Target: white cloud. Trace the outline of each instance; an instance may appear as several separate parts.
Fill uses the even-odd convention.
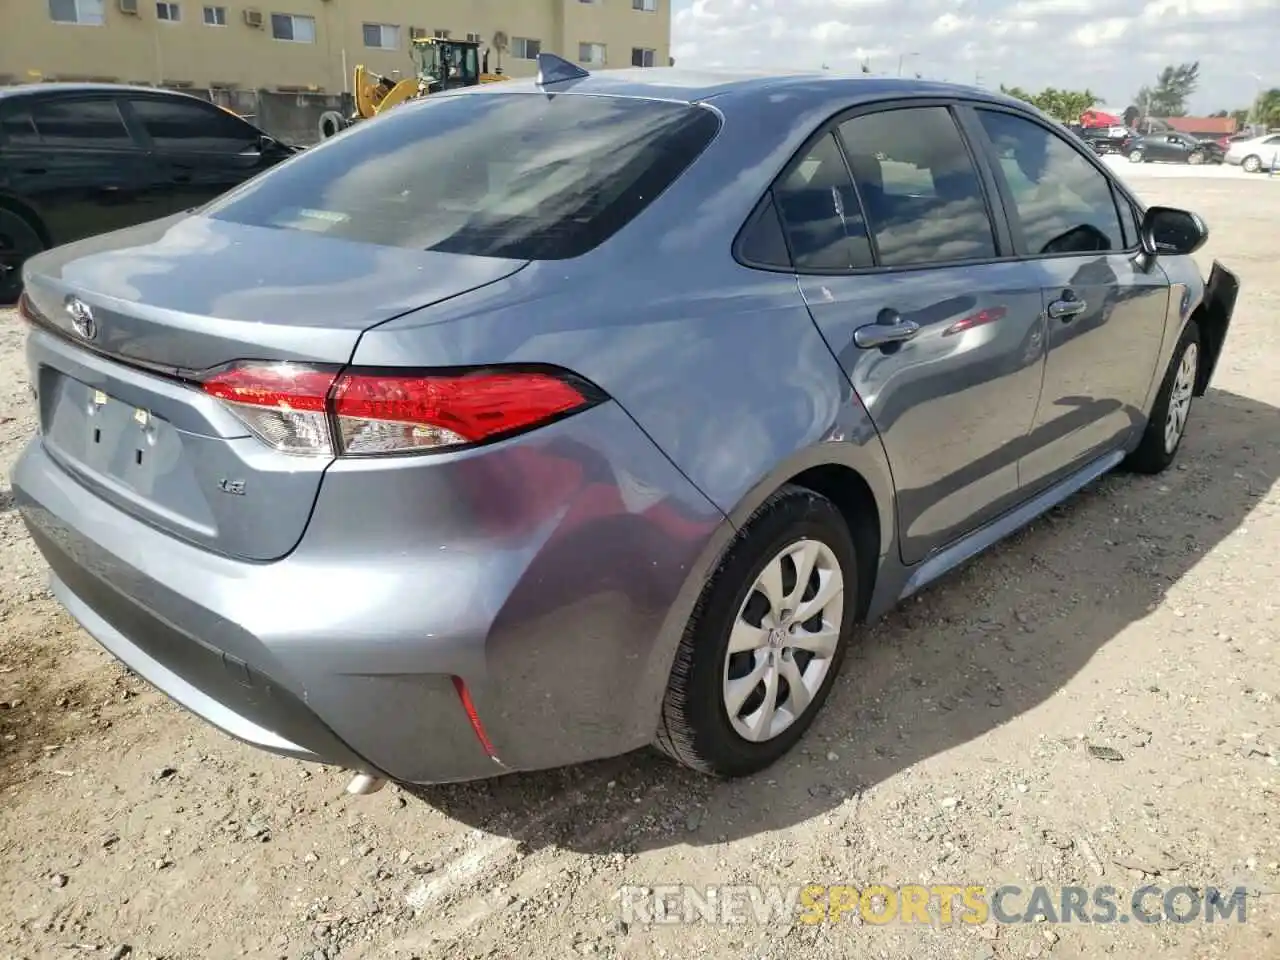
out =
[[[1089,47],[1108,46],[1120,39],[1128,32],[1132,21],[1127,18],[1107,18],[1086,23],[1073,31],[1071,35],[1073,41],[1079,45]]]
[[[1280,27],[1280,0],[674,0],[673,54],[679,66],[778,69],[830,67],[833,71],[854,71],[868,57],[873,73],[897,74],[900,57],[904,74],[993,86],[1003,83],[1036,90],[1048,86],[1095,90],[1112,108],[1124,108],[1141,85],[1152,83],[1161,66],[1199,58],[1201,86],[1189,107],[1205,112],[1248,105],[1258,90],[1251,73],[1263,75],[1271,85],[1280,86],[1280,71],[1274,65],[1274,40]],[[1194,45],[1187,38],[1212,36],[1214,42]],[[1051,37],[1067,39],[1069,43],[1045,43]]]

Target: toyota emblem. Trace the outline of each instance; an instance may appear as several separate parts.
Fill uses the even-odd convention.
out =
[[[71,318],[73,327],[78,335],[85,340],[93,340],[97,333],[96,323],[91,308],[79,298],[72,296],[66,300],[65,309]]]

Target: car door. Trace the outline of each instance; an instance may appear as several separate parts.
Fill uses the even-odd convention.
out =
[[[155,96],[137,95],[126,98],[126,115],[150,144],[162,185],[162,201],[169,213],[191,208],[207,202],[267,168],[283,157],[257,128],[213,104],[183,95]]]
[[[1016,465],[1034,416],[1040,388],[1044,327],[1038,278],[1026,265],[998,260],[1009,241],[1002,221],[993,219],[987,200],[990,184],[974,165],[948,103],[881,106],[847,115],[792,164],[775,188],[775,202],[786,231],[802,291],[814,319],[878,429],[889,458],[896,488],[899,541],[903,561],[914,563],[1005,510],[1018,498]]]
[[[151,178],[149,160],[143,147],[131,135],[110,95],[91,96],[60,94],[42,98],[22,97],[6,109],[5,190],[37,209],[55,245],[135,224],[147,219],[148,188]]]
[[[979,127],[984,134],[1018,251],[1039,274],[1047,321],[1047,356],[1042,390],[1028,451],[1019,464],[1020,483],[1029,494],[1123,446],[1144,424],[1145,406],[1162,342],[1169,303],[1168,279],[1159,265],[1140,255],[1133,206],[1098,163],[1047,125],[1024,113],[984,106],[973,109]],[[1124,226],[1117,200],[1124,205]]]

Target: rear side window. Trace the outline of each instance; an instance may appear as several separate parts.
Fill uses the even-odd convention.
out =
[[[844,270],[872,267],[874,263],[865,223],[847,166],[833,135],[827,135],[817,142],[790,170],[774,188],[774,200],[783,225],[795,268],[799,270]]]
[[[32,109],[32,117],[43,145],[79,149],[126,148],[135,146],[113,99],[75,100],[60,99],[35,105]]]
[[[505,258],[549,260],[579,256],[603,242],[639,214],[688,167],[719,130],[718,115],[703,107],[638,99],[574,95],[494,94],[436,97],[396,109],[300,155],[204,208],[206,216],[262,227],[313,232],[342,239],[382,245]]]
[[[866,114],[841,123],[839,130],[875,240],[881,266],[918,266],[994,257],[996,253],[993,228],[978,175],[949,110],[944,107],[913,107]]]
[[[182,100],[135,99],[130,101],[131,109],[158,150],[226,154],[237,154],[258,145],[260,134],[256,129],[215,106]]]

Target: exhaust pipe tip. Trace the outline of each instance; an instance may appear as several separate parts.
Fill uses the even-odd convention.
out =
[[[370,775],[361,773],[354,776],[346,787],[346,793],[353,795],[367,795],[375,793],[384,787],[387,781]]]

